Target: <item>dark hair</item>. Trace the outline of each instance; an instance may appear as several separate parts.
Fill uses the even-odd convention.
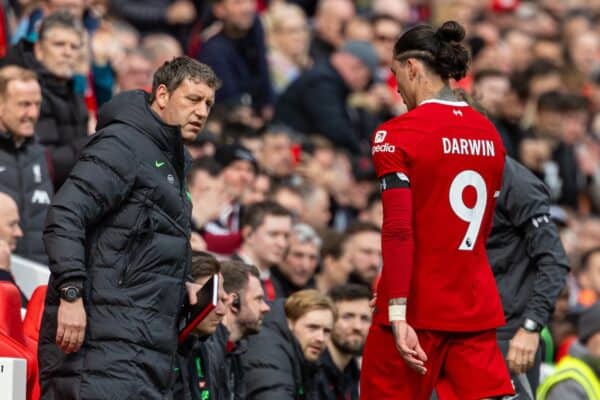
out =
[[[362,299],[370,300],[372,296],[371,290],[365,285],[348,283],[349,284],[343,284],[332,288],[329,292],[329,296],[334,302],[349,301],[364,300]]]
[[[564,112],[565,100],[564,94],[560,92],[555,90],[551,90],[540,94],[537,103],[537,108],[538,112],[544,111],[557,112]]]
[[[204,252],[197,252],[192,256],[191,265],[191,274],[193,279],[196,280],[204,278],[209,277],[220,272],[220,263],[215,257],[208,253]]]
[[[524,79],[528,82],[535,78],[555,74],[560,74],[561,70],[553,61],[541,58],[532,61],[526,69],[524,73]]]
[[[203,156],[193,161],[190,169],[187,176],[187,183],[189,184],[193,182],[198,171],[204,171],[212,177],[217,177],[221,173],[222,169],[221,165],[215,161],[213,157],[209,156]]]
[[[344,243],[346,239],[345,235],[334,230],[329,229],[321,233],[321,235],[323,242],[320,253],[322,261],[329,256],[336,260],[337,260],[341,257]]]
[[[75,31],[79,36],[81,41],[84,30],[83,26],[80,20],[78,19],[69,12],[62,10],[53,13],[42,19],[38,33],[39,40],[44,40],[48,32],[53,29],[58,27],[59,28],[69,29]]]
[[[292,218],[292,213],[276,202],[266,200],[268,201],[259,202],[251,205],[243,212],[240,224],[241,228],[249,227],[254,231],[263,224],[267,216],[283,216]]]
[[[250,265],[238,260],[226,260],[221,262],[221,272],[223,276],[224,290],[228,293],[238,293],[246,289],[249,281],[250,276],[253,276],[260,280],[259,270],[255,266]]]
[[[212,89],[216,90],[221,86],[221,82],[211,67],[187,56],[180,56],[164,63],[154,74],[153,78],[152,91],[149,98],[151,104],[155,99],[157,88],[161,85],[165,85],[168,91],[172,92],[178,88],[184,80],[189,79],[196,82],[200,82],[204,83]]]
[[[373,223],[367,222],[358,221],[350,225],[345,232],[348,237],[365,232],[381,233],[381,229]]]
[[[469,63],[469,53],[465,46],[460,43],[465,38],[465,30],[460,24],[454,21],[446,21],[441,27],[436,30],[432,27],[428,25],[419,25],[405,32],[396,43],[394,49],[394,57],[398,60],[404,60],[408,58],[416,58],[422,61],[428,66],[444,80],[451,78],[458,80],[465,76],[467,72]]]

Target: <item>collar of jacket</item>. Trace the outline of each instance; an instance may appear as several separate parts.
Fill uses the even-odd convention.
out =
[[[189,164],[191,163],[191,159],[184,148],[179,126],[170,125],[161,120],[152,110],[148,101],[148,94],[142,90],[125,91],[117,95],[102,107],[99,112],[97,130],[99,130],[109,125],[116,123],[122,123],[130,126],[142,133],[151,139],[161,150],[167,154],[175,166],[179,175],[180,171],[184,176]]]
[[[35,140],[34,136],[23,139],[25,140],[18,146],[17,146],[9,133],[4,131],[0,131],[0,146],[5,149],[12,151],[17,151],[26,147]]]

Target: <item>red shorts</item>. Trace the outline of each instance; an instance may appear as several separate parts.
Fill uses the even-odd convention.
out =
[[[365,346],[361,374],[360,392],[362,400],[429,400],[432,392],[438,382],[443,381],[443,387],[437,391],[440,400],[453,399],[455,394],[460,400],[476,400],[514,394],[512,383],[505,362],[496,342],[496,331],[492,330],[474,333],[460,333],[417,330],[419,341],[428,358],[425,364],[427,371],[426,375],[421,375],[409,367],[396,349],[394,338],[390,327],[373,324],[370,329]]]

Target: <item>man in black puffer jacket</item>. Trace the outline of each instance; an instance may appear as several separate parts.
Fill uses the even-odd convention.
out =
[[[335,311],[334,306],[329,298],[312,289],[295,292],[287,300],[281,299],[276,300],[271,307],[271,311],[266,316],[262,330],[259,334],[249,337],[247,352],[241,356],[245,373],[244,378],[248,400],[315,400],[319,398],[317,390],[317,361],[326,348],[326,343],[331,333]]]
[[[1,65],[17,65],[35,71],[42,89],[42,100],[39,119],[36,128],[36,135],[42,145],[47,147],[53,167],[55,188],[60,187],[67,177],[88,137],[88,113],[84,102],[74,91],[73,80],[75,64],[82,44],[83,28],[80,21],[67,12],[58,12],[45,17],[40,27],[38,42],[32,43],[24,39],[11,48],[7,56],[0,61]]]
[[[190,160],[182,142],[194,140],[202,128],[209,113],[219,81],[209,67],[187,57],[178,57],[165,64],[155,73],[151,96],[141,91],[126,92],[116,97],[101,110],[97,133],[83,150],[80,158],[49,210],[44,236],[51,272],[39,342],[40,377],[43,399],[139,399],[154,400],[171,398],[179,316],[185,298],[189,267],[190,203],[185,184],[185,175]]]

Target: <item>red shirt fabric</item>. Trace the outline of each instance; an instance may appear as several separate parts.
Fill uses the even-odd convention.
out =
[[[383,191],[384,217],[382,237],[383,269],[377,292],[377,302],[374,322],[388,325],[388,299],[399,297],[408,297],[407,322],[418,329],[465,332],[492,329],[505,323],[500,299],[484,246],[492,224],[495,201],[501,188],[505,151],[499,135],[489,120],[465,103],[428,100],[412,110],[381,125],[371,138],[373,160],[378,177],[400,172],[401,179],[410,181],[410,188],[389,189]]]

